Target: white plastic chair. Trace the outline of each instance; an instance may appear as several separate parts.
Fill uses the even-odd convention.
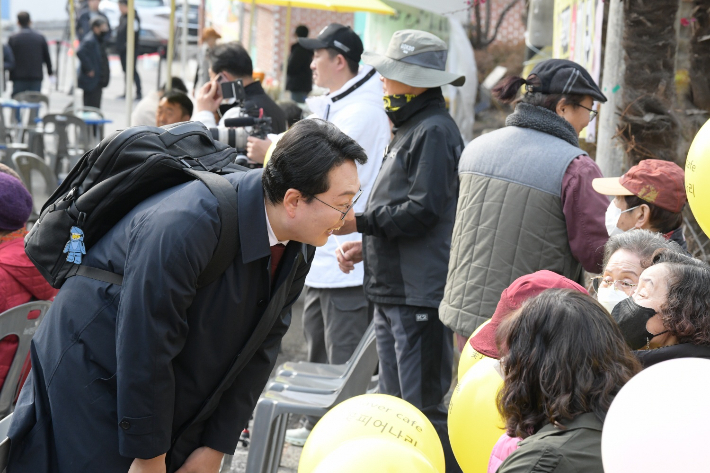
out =
[[[291,387],[283,384],[277,385],[273,384],[270,389],[264,392],[257,403],[251,435],[251,440],[245,473],[276,473],[279,465],[287,426],[289,413],[317,416],[323,416],[333,407],[345,400],[366,393],[378,361],[374,327],[369,329],[361,342],[362,350],[356,350],[356,354],[345,366],[350,365],[344,374],[341,386],[330,392],[305,392],[299,387]]]
[[[39,326],[44,316],[51,305],[50,301],[34,301],[10,309],[0,314],[0,340],[9,335],[16,335],[18,339],[18,345],[8,373],[0,391],[0,418],[10,413],[20,388],[19,383],[23,366],[29,352],[31,339]]]

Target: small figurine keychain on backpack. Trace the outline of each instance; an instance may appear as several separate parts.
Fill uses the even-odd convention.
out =
[[[76,264],[81,264],[82,256],[86,254],[85,246],[83,242],[84,234],[82,230],[76,226],[72,226],[70,230],[70,239],[66,244],[63,251],[64,253],[68,253],[66,260]]]

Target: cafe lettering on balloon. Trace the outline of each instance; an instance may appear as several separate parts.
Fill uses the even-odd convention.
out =
[[[349,442],[360,439],[369,439],[376,442],[391,443],[403,446],[415,456],[420,455],[436,471],[443,472],[445,468],[443,449],[438,434],[427,417],[412,405],[401,399],[391,396],[379,394],[366,394],[345,401],[329,411],[316,425],[309,436],[302,453],[299,464],[299,473],[314,473],[326,456]]]

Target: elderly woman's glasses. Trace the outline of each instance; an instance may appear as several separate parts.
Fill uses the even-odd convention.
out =
[[[319,199],[315,196],[312,197],[315,198],[315,199],[342,214],[341,218],[339,219],[342,221],[344,220],[347,214],[354,206],[362,194],[364,192],[360,189],[358,193],[355,196],[352,203],[344,212],[333,206]]]
[[[595,119],[594,118],[598,115],[598,111],[588,108],[580,104],[576,104],[579,106],[589,111],[590,113],[589,112],[590,121]]]
[[[615,289],[626,292],[627,290],[635,288],[638,285],[626,281],[620,280],[614,280],[609,277],[599,276],[592,278],[592,287],[596,293],[600,288],[609,288],[613,286]]]

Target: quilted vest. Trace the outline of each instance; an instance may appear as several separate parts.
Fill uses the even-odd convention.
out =
[[[464,149],[459,166],[460,188],[445,293],[439,311],[440,318],[444,324],[462,336],[469,337],[475,329],[493,315],[502,292],[518,277],[544,269],[551,270],[577,282],[581,277],[583,266],[573,257],[569,244],[561,200],[563,177],[570,162],[586,152],[550,134],[526,128],[508,126],[477,138]]]

